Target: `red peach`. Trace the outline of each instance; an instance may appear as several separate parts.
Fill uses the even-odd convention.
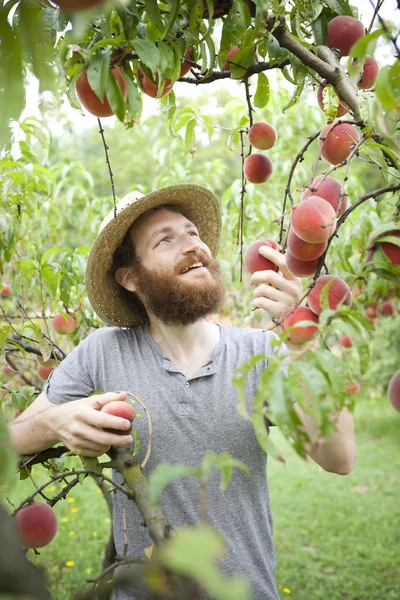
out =
[[[332,126],[330,125],[325,126],[320,133],[319,140],[322,156],[329,162],[334,165],[339,164],[347,159],[351,152],[355,144],[359,141],[360,137],[358,132],[353,125],[346,123],[338,123]]]
[[[102,412],[115,416],[126,419],[132,424],[133,420],[135,419],[136,413],[135,409],[129,402],[123,401],[113,401],[103,406]],[[127,435],[131,432],[132,427],[127,430],[121,430],[109,428],[105,428],[104,431],[105,431],[120,435]]]
[[[360,385],[358,381],[354,380],[351,381],[353,382],[346,382],[345,388],[348,393],[352,395],[358,393],[358,392],[360,389]]]
[[[353,17],[345,15],[335,16],[328,24],[327,29],[327,46],[330,48],[335,48],[340,50],[343,56],[347,56],[350,54],[350,50],[354,43],[364,36],[365,32],[363,24],[358,20]]]
[[[3,373],[8,377],[13,375],[14,374],[14,370],[12,368],[9,364],[6,364],[3,369]]]
[[[140,85],[144,92],[149,96],[153,98],[157,98],[158,88],[158,84],[153,81],[145,74],[143,70],[139,66],[138,70],[138,74]],[[159,96],[160,98],[166,95],[172,90],[173,86],[170,79],[166,79],[164,83],[164,88],[162,92]]]
[[[285,257],[286,264],[290,272],[294,275],[298,277],[306,277],[315,274],[318,266],[319,258],[314,259],[309,261],[304,261],[300,260],[293,255],[289,248],[286,252]]]
[[[81,104],[93,115],[99,117],[108,117],[114,114],[106,96],[101,101],[90,86],[86,68],[79,76],[76,82],[76,93]],[[115,66],[112,70],[124,98],[126,100],[128,93],[128,85],[121,70]]]
[[[321,110],[325,113],[327,112],[324,106],[323,90],[327,86],[327,82],[325,79],[320,86],[318,90],[317,97],[318,104]],[[339,102],[336,113],[335,117],[341,117],[349,111],[349,107],[344,101],[340,99],[335,89],[334,91],[339,100]]]
[[[245,177],[249,182],[257,184],[266,182],[272,176],[273,170],[273,165],[271,160],[266,156],[262,154],[258,153],[253,153],[245,158],[243,168]]]
[[[287,331],[290,327],[295,327],[289,334],[288,341],[294,345],[300,345],[312,338],[318,330],[317,323],[318,325],[318,317],[309,307],[300,306],[293,309],[291,306],[284,310],[280,318],[280,324],[283,331]],[[295,325],[302,321],[312,321],[317,325]]]
[[[317,243],[326,242],[334,232],[336,228],[336,215],[334,210],[330,204],[322,198],[314,195],[296,205],[292,211],[291,224],[296,235],[305,242],[312,243]]]
[[[279,245],[273,240],[267,238],[261,239],[254,242],[246,249],[244,256],[244,263],[247,270],[252,274],[257,271],[272,270],[277,272],[279,267],[259,253],[259,248],[262,246],[267,246],[279,251],[280,249]]]
[[[392,377],[389,383],[388,390],[388,397],[392,405],[396,410],[400,412],[400,370],[398,370]]]
[[[310,261],[320,257],[324,252],[327,246],[327,242],[313,243],[306,242],[297,236],[293,229],[290,227],[287,239],[287,244],[288,248],[293,256],[298,259],[302,261]]]
[[[308,304],[315,313],[319,315],[323,310],[321,303],[321,296],[325,297],[327,293],[324,304],[326,304],[329,309],[335,310],[342,304],[350,306],[352,301],[352,293],[347,283],[340,277],[333,275],[321,275],[316,281],[307,298]],[[329,283],[329,288],[326,292],[326,287]]]
[[[372,305],[370,305],[366,307],[365,308],[365,314],[370,318],[376,318],[378,315],[378,308],[376,304]]]
[[[301,195],[301,201],[305,200],[312,195],[316,195],[330,203],[339,218],[346,209],[348,205],[348,198],[347,194],[343,194],[342,199],[341,196],[343,188],[340,183],[335,179],[329,176],[319,175],[313,179]],[[338,212],[339,200],[340,202],[340,209]]]
[[[349,336],[348,335],[344,335],[339,338],[339,343],[344,347],[349,348],[353,346],[353,344]]]
[[[49,367],[39,366],[38,370],[38,374],[41,379],[46,380],[47,380],[50,374],[54,369],[54,367]]]
[[[381,242],[380,244],[382,249],[384,253],[392,264],[396,266],[400,266],[400,246],[397,245],[390,242]],[[381,237],[391,236],[400,238],[400,231],[394,230],[386,233]]]
[[[24,547],[29,548],[38,548],[48,545],[54,538],[57,531],[57,518],[52,508],[47,504],[43,502],[33,502],[33,503],[19,510],[15,515],[15,523],[21,541]]]
[[[250,128],[248,133],[248,137],[250,144],[259,150],[267,150],[271,148],[275,145],[277,138],[277,134],[276,130],[270,123],[264,122],[258,122],[253,124]]]
[[[397,308],[395,304],[393,302],[389,301],[384,301],[378,306],[379,312],[383,315],[390,316],[394,316],[397,312]]]
[[[379,71],[379,65],[373,57],[367,57],[365,61],[362,74],[358,83],[358,89],[369,89],[373,87],[377,78]]]
[[[192,67],[192,65],[185,60],[182,62],[181,66],[180,73],[179,77],[182,77],[188,74]],[[189,47],[187,47],[186,52],[183,58],[189,60],[193,61],[193,58]]]
[[[67,334],[71,333],[76,329],[77,325],[75,319],[71,315],[67,315],[67,320],[63,314],[56,314],[52,321],[52,326],[55,331],[60,334]]]
[[[1,296],[4,297],[8,297],[10,294],[12,290],[11,284],[7,283],[8,284],[4,284],[1,291]]]

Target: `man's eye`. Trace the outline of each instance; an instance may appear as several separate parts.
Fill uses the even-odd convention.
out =
[[[194,236],[198,237],[198,233],[195,231],[190,231],[189,233],[190,235],[194,235]]]
[[[162,238],[160,241],[159,241],[157,245],[160,245],[162,242],[167,241],[170,239],[167,237]]]

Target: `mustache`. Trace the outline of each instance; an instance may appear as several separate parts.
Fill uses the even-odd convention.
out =
[[[211,259],[203,250],[199,250],[194,254],[190,257],[187,258],[181,261],[177,267],[177,270],[179,274],[183,273],[186,270],[191,266],[196,263],[201,262],[204,267],[208,267],[209,263],[210,263]]]

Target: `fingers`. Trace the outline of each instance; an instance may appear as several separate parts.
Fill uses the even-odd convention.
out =
[[[253,297],[256,298],[264,297],[268,299],[273,301],[280,302],[286,306],[289,306],[294,304],[292,295],[281,291],[273,286],[265,284],[262,284],[256,287],[253,293]]]
[[[129,429],[131,425],[130,421],[122,417],[118,417],[98,410],[93,410],[89,407],[86,407],[89,409],[81,411],[81,419],[89,425],[97,428],[121,430],[122,431]]]
[[[107,392],[107,393],[91,396],[84,401],[97,410],[101,410],[103,406],[109,403],[117,400],[122,401],[126,400],[127,396],[127,392]]]
[[[278,302],[273,300],[271,300],[265,297],[258,297],[253,300],[253,304],[255,308],[261,308],[263,309],[273,316],[279,318],[283,312],[288,306],[282,302]]]
[[[103,453],[108,450],[110,446],[127,446],[133,442],[133,437],[129,434],[123,435],[116,433],[107,432],[80,421],[72,423],[68,437],[68,447],[73,450],[78,450],[82,451],[86,450]]]

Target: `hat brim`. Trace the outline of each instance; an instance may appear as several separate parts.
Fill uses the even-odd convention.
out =
[[[137,200],[125,208],[111,219],[95,240],[89,255],[86,272],[86,283],[88,298],[94,310],[100,319],[109,325],[124,327],[133,327],[143,323],[143,318],[134,303],[130,301],[117,281],[108,275],[113,262],[114,252],[121,243],[132,224],[145,212],[160,205],[169,205],[182,206],[185,215],[196,224],[201,239],[210,249],[214,257],[217,253],[220,241],[221,223],[221,215],[219,203],[215,195],[208,189],[202,186],[193,184],[181,184],[166,187],[150,193]]]

